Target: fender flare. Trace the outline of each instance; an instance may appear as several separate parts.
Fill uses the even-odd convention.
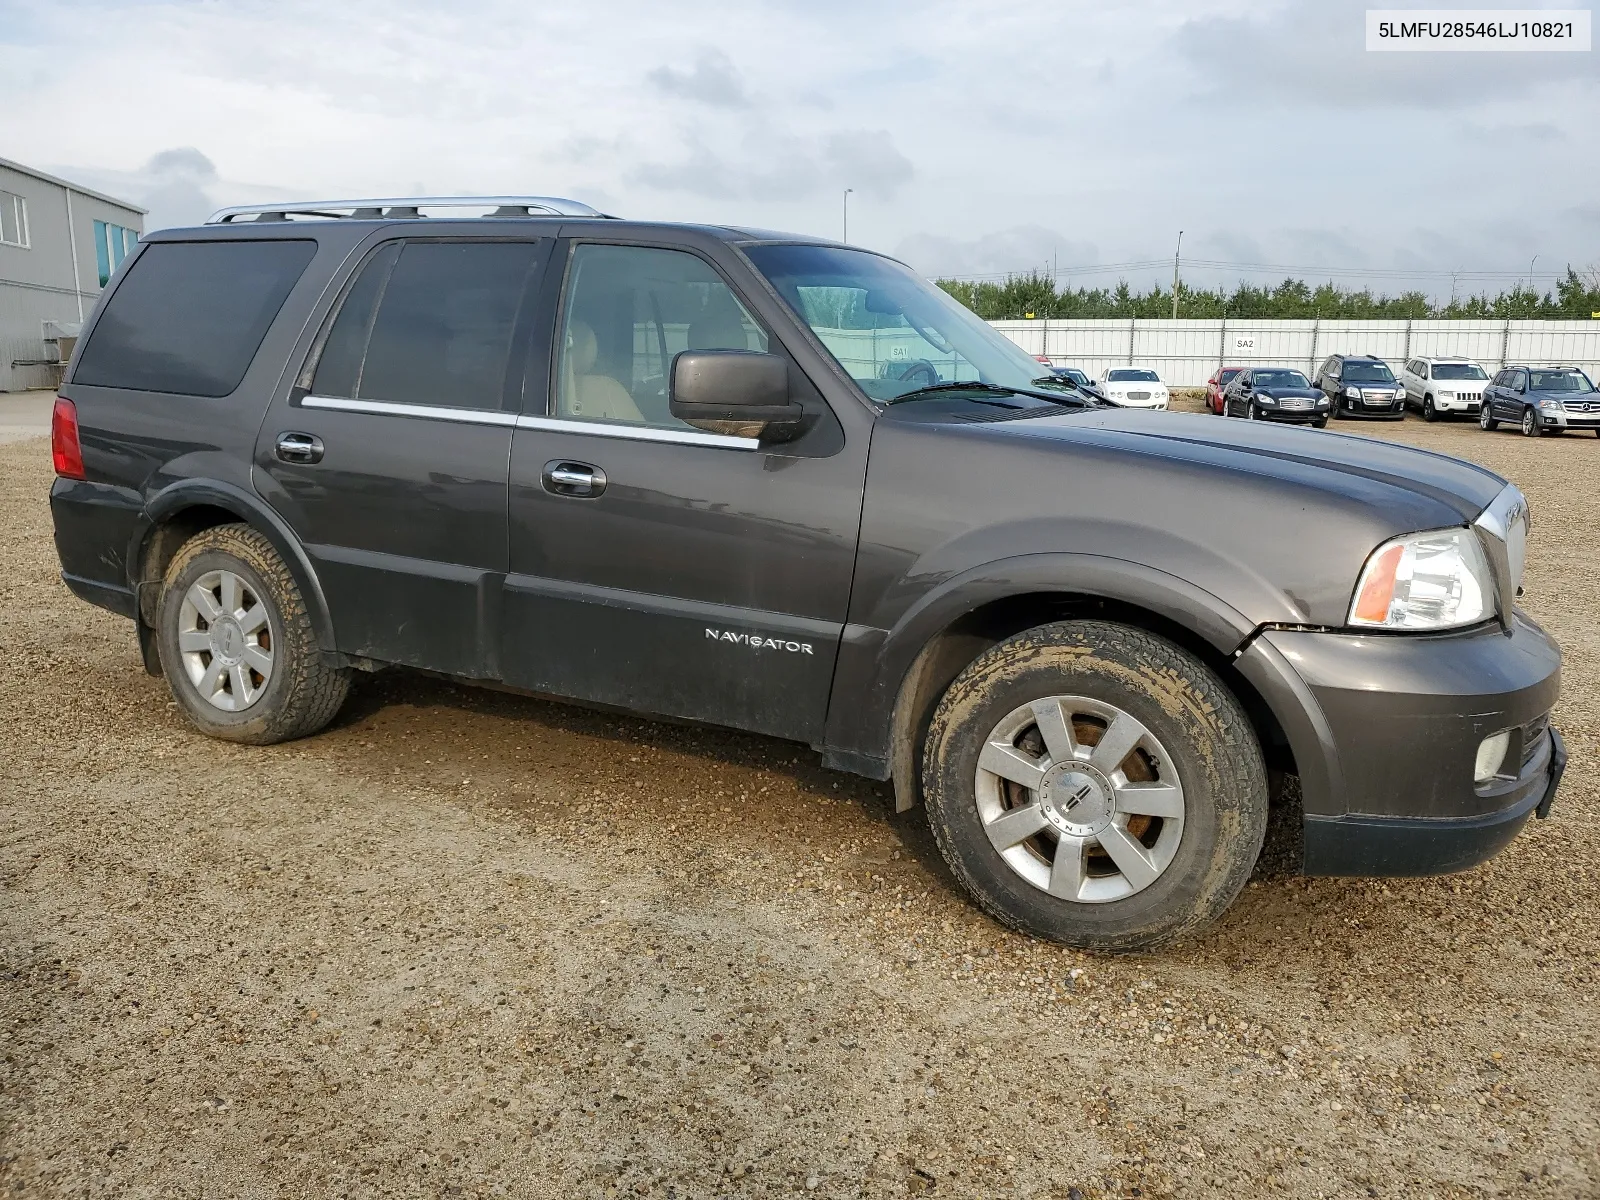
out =
[[[267,536],[284,560],[304,599],[318,645],[326,653],[336,653],[334,629],[326,598],[314,567],[299,540],[287,523],[255,494],[239,486],[215,480],[178,480],[150,496],[132,540],[127,561],[130,580],[136,594],[141,582],[138,577],[151,534],[160,524],[189,507],[204,506],[224,509]]]
[[[907,710],[908,692],[927,647],[963,615],[993,601],[1035,593],[1052,593],[1131,604],[1187,628],[1229,661],[1252,644],[1259,627],[1226,601],[1180,577],[1136,561],[1072,553],[1039,553],[984,563],[950,577],[921,597],[879,639],[861,689],[841,688],[841,701],[853,690],[860,699],[844,705],[830,729],[858,755],[884,762],[897,785],[897,809],[915,802],[900,785],[914,759],[918,732],[910,728],[919,715]],[[1241,673],[1259,692],[1286,735],[1300,768],[1308,806],[1325,811],[1338,793],[1338,767],[1320,709],[1303,707],[1309,695],[1282,662],[1270,661],[1264,647]]]

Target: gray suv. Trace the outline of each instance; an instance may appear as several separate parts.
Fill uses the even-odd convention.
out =
[[[116,273],[86,327],[55,408],[52,507],[64,582],[81,598],[129,618],[144,658],[199,731],[253,745],[312,735],[336,720],[354,678],[396,666],[649,715],[727,726],[811,745],[830,767],[892,782],[899,809],[922,804],[954,877],[997,920],[1037,935],[1110,951],[1152,947],[1193,931],[1228,907],[1255,867],[1272,806],[1288,804],[1309,875],[1404,875],[1459,870],[1492,855],[1552,801],[1566,754],[1548,716],[1558,694],[1559,648],[1518,606],[1529,517],[1519,490],[1480,466],[1375,441],[1115,407],[1052,373],[898,261],[854,247],[763,230],[614,220],[572,200],[496,197],[313,202],[224,211],[203,227],[150,234]]]

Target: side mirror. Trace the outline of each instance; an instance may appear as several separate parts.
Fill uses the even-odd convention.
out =
[[[761,352],[734,350],[698,350],[681,352],[674,357],[670,374],[669,409],[673,416],[706,431],[734,436],[776,438],[796,435],[801,430],[803,409],[789,400],[788,363],[781,357]]]

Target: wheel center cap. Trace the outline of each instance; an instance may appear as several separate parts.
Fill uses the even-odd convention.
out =
[[[238,622],[232,617],[225,616],[219,618],[211,627],[211,641],[213,653],[226,664],[232,666],[242,661],[244,654],[246,642],[245,636]]]
[[[1040,802],[1046,819],[1063,833],[1078,837],[1095,835],[1109,825],[1114,814],[1111,785],[1100,772],[1083,763],[1058,766],[1047,772],[1039,787]]]

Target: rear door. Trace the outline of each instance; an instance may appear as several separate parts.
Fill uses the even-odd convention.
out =
[[[734,287],[738,264],[721,264],[686,246],[583,242],[570,246],[551,345],[530,364],[526,411],[515,433],[511,457],[509,573],[506,584],[505,678],[518,686],[663,715],[690,718],[803,740],[820,741],[835,658],[844,627],[860,517],[867,438],[847,442],[837,418],[781,339],[782,319],[759,319],[755,287]],[[788,359],[791,397],[807,409],[808,431],[795,441],[776,445],[694,429],[669,415],[666,383],[674,355],[688,348],[768,351]]]
[[[371,248],[349,281],[294,389],[267,414],[254,454],[257,488],[296,531],[313,562],[326,594],[338,650],[352,655],[476,678],[498,677],[496,620],[507,558],[507,469],[521,381],[521,354],[532,313],[531,301],[548,244],[531,238],[461,239],[400,236]]]

